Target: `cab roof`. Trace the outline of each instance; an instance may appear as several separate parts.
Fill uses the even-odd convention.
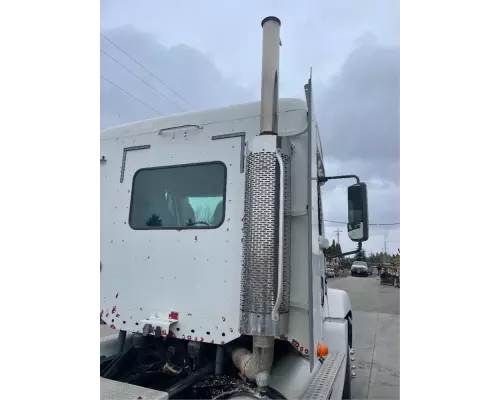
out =
[[[116,138],[138,134],[142,134],[172,127],[184,125],[204,125],[257,117],[260,115],[260,101],[212,109],[189,112],[158,117],[125,124],[105,129],[101,131],[101,139],[105,139]],[[292,98],[285,98],[278,101],[279,114],[292,111],[307,110],[307,105],[304,100]]]

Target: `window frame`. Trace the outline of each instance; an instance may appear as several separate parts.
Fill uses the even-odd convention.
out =
[[[185,230],[204,230],[217,229],[221,227],[225,220],[227,189],[227,167],[225,163],[221,161],[211,161],[207,162],[191,163],[186,164],[168,165],[142,168],[138,169],[134,174],[132,181],[132,185],[130,193],[129,208],[128,224],[131,229],[139,231],[153,231],[174,230],[178,231]],[[134,190],[136,177],[141,172],[162,169],[172,169],[179,168],[200,166],[217,165],[217,164],[222,165],[224,169],[223,197],[222,202],[223,206],[221,222],[215,226],[198,225],[190,227],[160,227],[154,226],[134,227],[131,223],[134,201]]]

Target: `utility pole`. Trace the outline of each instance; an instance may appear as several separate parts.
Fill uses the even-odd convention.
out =
[[[384,263],[387,263],[387,234],[384,234]]]
[[[340,244],[339,241],[339,236],[340,232],[344,232],[341,230],[340,231],[337,227],[337,230],[335,231],[337,238],[337,242],[335,242]]]

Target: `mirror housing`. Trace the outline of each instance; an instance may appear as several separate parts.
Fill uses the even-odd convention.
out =
[[[322,236],[318,236],[320,237],[318,238],[320,250],[324,250],[328,249],[330,245],[329,241],[326,237]]]
[[[368,206],[367,199],[367,188],[365,182],[359,182],[348,187],[348,223],[347,225],[348,235],[351,240],[359,243],[368,240],[369,236]]]

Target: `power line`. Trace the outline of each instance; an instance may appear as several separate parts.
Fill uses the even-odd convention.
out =
[[[154,74],[139,62],[120,47],[104,35],[105,34],[100,33],[100,35],[115,47],[128,57],[147,72],[161,83],[166,87],[173,93],[176,95],[192,108],[196,110],[196,107],[195,107],[188,101],[173,89]]]
[[[131,97],[142,104],[150,109],[160,115],[165,115],[160,112],[147,104],[122,88],[101,75],[100,78],[106,81]]]
[[[399,221],[394,223],[370,223],[367,225],[374,226],[391,226],[400,225]],[[348,224],[348,222],[339,221],[327,220],[325,218],[324,222],[336,223],[341,224]]]
[[[176,103],[161,92],[155,88],[146,81],[122,64],[117,60],[101,49],[100,51],[116,63],[122,67],[142,82],[152,89],[178,108],[183,111],[187,111],[181,107]]]

